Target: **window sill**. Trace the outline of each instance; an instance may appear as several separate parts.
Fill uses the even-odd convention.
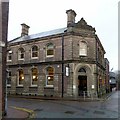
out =
[[[54,57],[54,55],[49,55],[47,56],[45,57],[47,58]]]
[[[37,88],[39,86],[35,85],[33,85],[28,88]]]
[[[51,89],[55,87],[53,86],[51,86],[47,85],[49,86],[44,86],[44,88],[51,88]]]
[[[30,59],[38,59],[38,57],[33,57]]]
[[[23,86],[16,86],[16,88],[23,88]]]
[[[7,60],[7,62],[12,62],[12,60]]]
[[[26,59],[18,59],[18,60],[22,61],[20,60],[24,61]]]

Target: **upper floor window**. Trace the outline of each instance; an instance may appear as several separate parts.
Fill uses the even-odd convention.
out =
[[[53,86],[54,82],[53,84],[54,80],[54,68],[52,67],[47,67],[46,70],[46,86],[50,87],[54,87]]]
[[[32,74],[31,78],[32,76],[31,81],[31,86],[37,86],[38,82],[38,69],[37,68],[32,68],[31,70]]]
[[[18,72],[18,86],[23,86],[24,77],[24,73],[23,69],[19,69]]]
[[[25,52],[23,48],[20,48],[18,51],[18,58],[19,60],[23,60],[25,56]]]
[[[87,56],[87,46],[86,42],[82,41],[80,42],[79,55],[82,56]]]
[[[12,61],[12,51],[10,49],[7,53],[7,61]]]
[[[46,49],[46,56],[49,57],[53,57],[54,55],[54,45],[52,43],[48,43],[50,44],[47,44]]]
[[[7,76],[7,86],[11,86],[11,71],[8,71]]]
[[[34,58],[32,59],[37,58],[38,58],[38,47],[37,46],[33,46],[31,50],[31,58]]]

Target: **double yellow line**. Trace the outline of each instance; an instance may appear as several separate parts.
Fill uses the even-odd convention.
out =
[[[9,106],[12,108],[26,112],[29,114],[28,119],[31,118],[35,118],[35,112],[34,111],[29,109],[23,108],[13,106]]]

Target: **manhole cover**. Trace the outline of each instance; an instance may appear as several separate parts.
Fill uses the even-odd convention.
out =
[[[67,111],[64,113],[69,114],[74,114],[76,112],[72,111]]]

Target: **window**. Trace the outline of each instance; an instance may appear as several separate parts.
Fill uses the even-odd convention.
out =
[[[7,76],[7,86],[11,86],[11,71],[8,71]]]
[[[53,87],[54,75],[54,69],[52,67],[48,67],[47,69],[46,67],[46,86]]]
[[[18,58],[19,60],[23,60],[24,58],[25,52],[23,48],[20,48],[18,51]]]
[[[80,44],[79,55],[82,56],[87,56],[87,44],[85,42],[81,41]]]
[[[7,53],[7,61],[12,61],[12,51],[10,49]]]
[[[86,73],[86,70],[84,68],[80,68],[78,72]]]
[[[48,57],[52,57],[54,54],[54,47],[52,43],[50,43],[47,45],[46,52],[46,56]]]
[[[23,86],[24,76],[24,74],[23,69],[19,69],[18,72],[18,86]]]
[[[37,86],[38,80],[38,69],[36,68],[32,68],[31,72],[32,72],[31,80],[32,78],[31,82],[31,86]]]
[[[31,58],[34,58],[32,59],[37,58],[38,58],[38,47],[37,46],[33,46],[31,50]]]

